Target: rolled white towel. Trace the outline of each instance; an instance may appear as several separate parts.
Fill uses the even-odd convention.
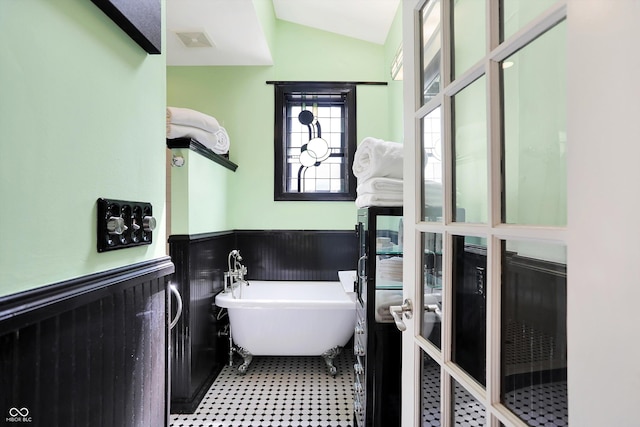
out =
[[[218,122],[214,117],[192,109],[177,107],[167,107],[167,124],[171,124],[194,127],[200,129],[213,133],[219,130],[220,126]]]
[[[171,124],[167,126],[167,139],[183,138],[187,137],[195,140],[199,142],[207,148],[218,154],[224,154],[228,152],[229,146],[229,141],[228,134],[225,138],[226,131],[221,135],[219,130],[215,133],[208,132],[198,128]]]
[[[358,183],[356,190],[358,194],[364,194],[369,193],[383,195],[387,195],[402,194],[403,190],[403,180],[401,179],[380,177],[373,177]]]
[[[365,137],[356,150],[352,170],[358,181],[364,181],[372,177],[384,177],[401,179],[403,176],[403,145],[396,142],[385,141],[371,137]]]
[[[228,134],[225,128],[221,126],[219,130],[214,133],[217,140],[216,149],[223,152],[217,154],[223,154],[229,152],[230,143],[230,139]]]
[[[358,208],[369,206],[403,206],[403,199],[402,192],[396,195],[388,196],[381,196],[377,194],[369,193],[359,194],[356,198],[355,203]]]

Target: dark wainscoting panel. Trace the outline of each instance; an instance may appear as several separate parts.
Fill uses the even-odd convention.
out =
[[[54,426],[167,426],[167,389],[166,376],[168,371],[167,284],[174,268],[168,257],[154,260],[80,278],[0,298],[0,420],[10,425]],[[27,413],[28,422],[22,423],[6,421],[19,411],[20,420]]]
[[[452,295],[454,308],[453,315],[453,323],[454,327],[452,359],[461,367],[481,384],[486,386],[486,270],[487,266],[486,247],[478,246],[464,243],[465,236],[453,236],[453,254],[454,258],[453,271],[453,291]]]
[[[503,353],[502,370],[505,376],[502,387],[505,392],[546,382],[567,381],[567,269],[565,264],[526,257],[507,252],[503,257],[503,266],[501,297],[502,322],[503,326],[502,336],[507,337],[503,343],[506,349]],[[509,347],[517,348],[523,342],[528,344],[535,341],[535,351],[529,350],[516,359],[506,356],[511,353]]]
[[[550,336],[566,336],[566,317],[567,297],[566,284],[567,276],[566,265],[542,260],[529,258],[507,253],[503,261],[505,268],[503,279],[503,317],[532,326],[537,330],[543,331]],[[562,342],[561,348],[566,349],[566,343]]]
[[[243,263],[248,267],[248,280],[338,280],[337,271],[342,270],[355,270],[358,258],[358,242],[354,230],[343,231],[323,230],[236,230],[236,249],[240,249],[243,259]]]
[[[227,255],[234,247],[234,232],[223,232],[197,235],[173,235],[169,237],[170,253],[176,266],[175,283],[183,298],[183,314],[171,334],[172,350],[171,413],[193,413],[211,384],[226,362],[228,351],[228,338],[216,336],[218,332],[229,321],[225,318],[220,321],[216,319],[216,311],[213,305],[215,296],[223,287],[223,276],[227,268]]]

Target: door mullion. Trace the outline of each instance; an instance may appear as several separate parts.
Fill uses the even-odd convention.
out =
[[[440,378],[441,382],[440,389],[441,387],[441,426],[444,427],[452,426],[454,424],[452,407],[453,407],[452,399],[451,386],[451,378],[445,368],[445,365],[442,365]]]
[[[487,254],[489,258],[487,264],[486,309],[487,317],[486,321],[487,329],[486,341],[487,357],[486,367],[487,371],[486,379],[487,385],[486,395],[487,403],[487,417],[494,413],[494,405],[500,402],[501,366],[501,283],[500,275],[501,269],[501,241],[497,238],[493,237],[488,240]]]
[[[490,235],[487,239],[487,273],[485,277],[486,318],[486,415],[489,426],[497,427],[498,422],[494,415],[494,404],[500,402],[500,393],[501,375],[500,368],[501,318],[501,284],[500,280],[501,262],[501,247],[499,239],[493,236],[494,227],[500,224],[502,220],[502,123],[500,83],[500,63],[492,60],[488,54],[485,60],[485,68],[487,72],[487,117],[488,121],[487,132],[488,148],[487,152],[488,160],[488,216]],[[487,17],[488,21],[487,36],[488,53],[500,44],[500,19],[499,12],[500,0],[488,0],[487,5]]]
[[[444,427],[453,425],[453,404],[451,396],[451,380],[445,365],[451,362],[452,352],[451,345],[452,339],[452,284],[453,280],[452,273],[453,258],[452,253],[452,235],[445,231],[443,235],[443,271],[442,298],[443,311],[441,341],[442,358],[441,375],[441,420]],[[452,98],[445,92],[443,97],[442,120],[443,168],[443,218],[445,229],[452,221],[454,217],[453,206],[453,161],[453,140],[452,136],[453,122]],[[451,84],[452,76],[452,15],[453,1],[443,1],[441,8],[441,30],[442,44],[441,73],[442,88],[446,88]]]

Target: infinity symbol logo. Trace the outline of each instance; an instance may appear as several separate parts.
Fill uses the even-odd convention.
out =
[[[24,417],[28,416],[29,412],[28,408],[24,407],[20,409],[13,407],[9,409],[9,414],[12,418],[13,417],[19,416]]]

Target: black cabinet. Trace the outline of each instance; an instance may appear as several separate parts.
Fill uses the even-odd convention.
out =
[[[358,210],[357,230],[359,241],[359,259],[357,269],[357,322],[354,336],[355,372],[354,395],[354,405],[355,427],[392,427],[400,425],[401,398],[401,335],[388,311],[388,305],[402,302],[402,207],[371,207]]]

